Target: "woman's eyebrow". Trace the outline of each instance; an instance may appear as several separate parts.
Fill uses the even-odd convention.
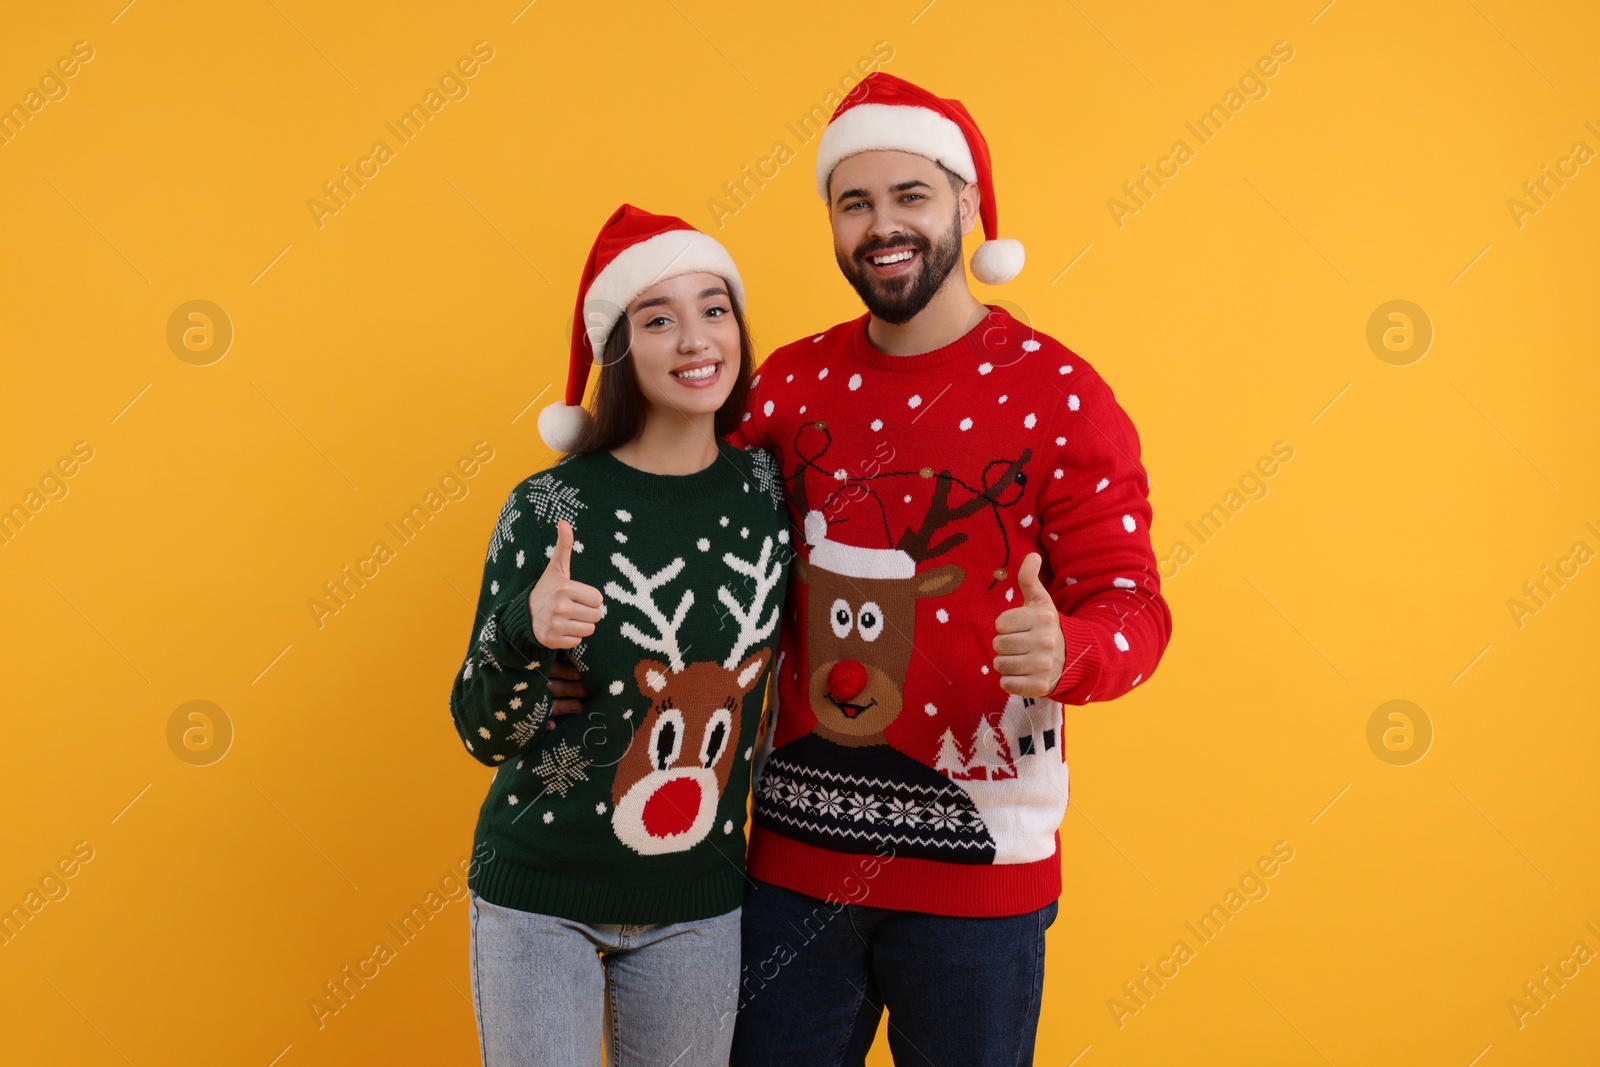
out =
[[[699,294],[699,299],[705,299],[717,296],[728,296],[727,291],[721,287],[714,286],[702,290]]]

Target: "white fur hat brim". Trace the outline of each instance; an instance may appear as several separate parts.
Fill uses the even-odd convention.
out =
[[[912,105],[860,104],[846,111],[827,126],[820,140],[816,176],[818,193],[825,202],[829,199],[828,186],[833,169],[845,158],[866,151],[903,151],[935,160],[970,183],[978,181],[975,162],[962,130],[955,122],[931,109]]]
[[[594,279],[584,297],[584,316],[592,358],[599,359],[611,332],[629,304],[642,292],[662,281],[687,274],[705,272],[721,276],[731,289],[731,296],[743,311],[744,293],[739,274],[731,256],[720,242],[708,235],[691,229],[666,231],[633,245],[617,255]]]

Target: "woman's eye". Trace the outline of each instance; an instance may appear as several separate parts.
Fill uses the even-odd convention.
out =
[[[729,313],[729,309],[719,306],[707,309],[706,314],[709,316],[721,317]]]
[[[659,325],[667,324],[670,321],[664,316],[657,316],[652,318],[645,323],[645,328],[653,328]]]

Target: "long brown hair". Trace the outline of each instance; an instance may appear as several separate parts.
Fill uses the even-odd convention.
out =
[[[625,313],[612,329],[602,353],[599,378],[595,392],[592,414],[568,455],[578,455],[599,451],[608,451],[632,440],[642,432],[649,404],[638,384],[631,354],[631,325]],[[750,388],[754,347],[740,302],[730,299],[729,303],[738,328],[740,352],[739,367],[730,393],[715,415],[715,436],[720,439],[734,433],[742,420]]]

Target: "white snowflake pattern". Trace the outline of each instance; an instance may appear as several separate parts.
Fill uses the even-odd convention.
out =
[[[562,519],[574,524],[578,511],[586,509],[587,505],[579,499],[576,487],[567,485],[549,472],[537,477],[530,485],[526,497],[532,508],[537,519],[553,524]]]
[[[491,615],[480,630],[478,637],[479,666],[491,666],[498,670],[503,668],[489,646],[497,640],[497,619]]]
[[[500,551],[507,543],[514,543],[513,527],[516,520],[522,515],[516,507],[516,495],[513,491],[504,503],[492,533],[488,549],[488,557],[491,562],[496,562]]]
[[[782,494],[777,465],[770,451],[759,448],[750,450],[750,455],[754,477],[757,483],[770,497],[775,508],[782,504]]]
[[[584,756],[576,745],[566,741],[562,741],[543,753],[538,763],[532,768],[532,772],[539,777],[546,791],[562,798],[577,782],[590,780],[585,772],[592,764],[593,760]]]
[[[895,798],[891,797],[885,802],[883,815],[885,819],[893,825],[909,825],[914,826],[920,824],[923,811],[923,806],[908,798]]]
[[[866,821],[870,823],[878,821],[879,813],[874,796],[852,793],[845,798],[844,803],[845,810],[844,814],[848,816],[854,821]]]
[[[964,813],[961,807],[955,803],[934,802],[926,806],[923,814],[929,826],[936,830],[960,829],[964,823]]]
[[[813,798],[813,809],[818,815],[835,816],[840,814],[844,801],[844,797],[840,790],[825,787],[817,789]]]
[[[547,700],[541,700],[531,713],[520,720],[514,723],[508,737],[511,742],[519,747],[525,745],[536,736],[544,721],[544,713],[548,705]]]

